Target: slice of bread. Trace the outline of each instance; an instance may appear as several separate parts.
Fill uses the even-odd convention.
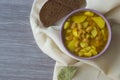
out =
[[[47,27],[48,27],[52,25],[59,20],[74,10],[80,8],[84,0],[48,0],[43,6],[39,14],[40,19],[44,26]]]

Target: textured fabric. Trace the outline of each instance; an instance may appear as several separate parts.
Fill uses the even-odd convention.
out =
[[[102,13],[107,17],[110,22],[112,29],[112,38],[111,43],[109,47],[105,53],[101,56],[95,59],[89,60],[82,60],[78,61],[72,58],[65,54],[66,52],[62,46],[61,44],[60,37],[60,26],[63,19],[62,19],[55,24],[55,25],[48,28],[44,28],[44,26],[42,26],[41,22],[39,19],[39,12],[41,8],[47,0],[35,0],[33,4],[33,5],[30,16],[30,20],[31,26],[33,33],[35,39],[37,44],[42,51],[47,55],[52,58],[56,61],[54,72],[53,80],[57,80],[57,76],[58,72],[62,67],[70,65],[79,67],[79,68],[76,74],[73,79],[74,80],[120,80],[120,69],[119,71],[120,65],[120,27],[120,0],[87,0],[87,6],[85,7],[97,10]]]

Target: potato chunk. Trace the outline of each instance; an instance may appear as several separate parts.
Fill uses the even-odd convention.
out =
[[[77,40],[75,39],[74,38],[71,42],[70,40],[67,46],[70,51],[74,51],[75,47],[75,44]]]
[[[72,19],[75,23],[79,23],[84,22],[87,17],[87,16],[82,15],[80,16],[73,16]]]
[[[92,19],[100,28],[101,29],[105,27],[105,21],[100,17],[92,17]]]
[[[94,16],[94,13],[90,11],[87,11],[83,14],[89,16]]]
[[[65,22],[64,27],[64,29],[66,29],[70,26],[70,22]]]

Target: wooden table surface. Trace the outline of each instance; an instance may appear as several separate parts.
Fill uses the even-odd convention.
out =
[[[54,65],[55,61],[54,61],[46,55],[40,50],[35,42],[33,37],[32,32],[29,21],[29,17],[33,1],[34,0],[0,0],[0,80],[52,80]]]

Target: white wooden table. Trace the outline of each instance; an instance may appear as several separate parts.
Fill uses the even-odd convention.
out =
[[[30,25],[29,20],[30,11],[32,6],[33,0],[0,0],[0,80],[52,80],[54,64],[56,62],[54,61],[43,53],[42,52],[38,47],[35,42],[33,37],[32,32]]]

